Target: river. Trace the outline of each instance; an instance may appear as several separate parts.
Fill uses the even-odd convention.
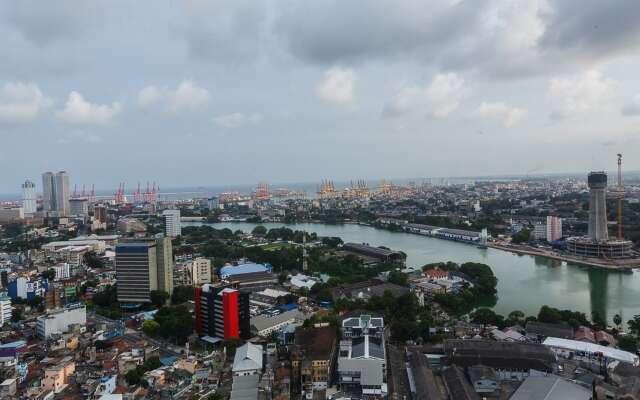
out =
[[[315,232],[320,236],[339,236],[346,242],[367,243],[374,246],[385,246],[395,250],[400,250],[407,253],[407,266],[421,266],[430,262],[451,261],[458,263],[478,262],[490,265],[498,279],[498,301],[493,310],[505,315],[514,310],[520,310],[529,315],[536,315],[541,305],[584,312],[590,317],[592,310],[611,321],[615,314],[620,314],[625,322],[640,312],[640,272],[626,273],[578,266],[544,258],[525,255],[519,255],[495,249],[480,249],[476,246],[401,232],[392,232],[355,224],[331,225],[312,223],[288,225],[291,229]],[[233,230],[251,231],[256,225],[252,223],[217,223],[209,225],[219,229],[227,227]],[[279,227],[284,224],[268,224],[261,224],[268,228]],[[183,222],[184,227],[192,224]]]

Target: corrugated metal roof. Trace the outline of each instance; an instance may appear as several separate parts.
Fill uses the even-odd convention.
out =
[[[220,269],[220,276],[223,278],[236,275],[249,273],[266,272],[269,270],[264,264],[247,263],[249,264],[243,264],[236,266],[225,266]]]

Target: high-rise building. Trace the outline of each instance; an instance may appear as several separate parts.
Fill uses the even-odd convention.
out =
[[[633,244],[630,240],[625,240],[620,238],[610,239],[608,235],[608,229],[606,203],[607,181],[607,174],[604,172],[590,172],[587,181],[590,193],[589,208],[588,236],[575,236],[567,239],[567,251],[576,256],[592,258],[623,258],[630,257]]]
[[[69,216],[69,174],[65,171],[61,171],[56,173],[50,172],[46,172],[42,175],[43,185],[43,210],[46,212],[54,212],[58,215]]]
[[[119,243],[116,247],[116,256],[115,261],[117,285],[117,297],[119,302],[124,303],[140,303],[151,302],[150,295],[151,291],[157,290],[157,275],[156,246],[155,242],[143,242],[129,243]]]
[[[199,286],[208,283],[212,283],[211,264],[211,260],[204,258],[200,257],[195,259],[191,262],[190,269],[191,279],[193,286]]]
[[[233,339],[247,339],[251,337],[250,326],[249,293],[240,291],[232,288],[228,285],[218,285],[206,284],[199,288],[196,288],[194,297],[196,320],[196,330],[200,336],[208,336],[215,337],[226,340]]]
[[[22,185],[22,204],[25,215],[32,216],[37,210],[37,200],[36,196],[35,183],[27,179]]]
[[[133,242],[121,242],[116,247],[116,260],[115,258],[118,298],[118,302],[129,303],[146,303],[151,302],[150,291],[161,290],[171,295],[173,290],[173,261],[171,239],[164,237],[157,239],[152,239]]]
[[[6,293],[2,292],[0,295],[0,327],[4,325],[5,323],[10,321],[12,314],[13,307],[12,306],[11,299]]]
[[[588,184],[590,196],[589,213],[588,236],[595,241],[606,241],[608,237],[607,217],[606,208],[607,174],[604,172],[591,172],[588,176]]]
[[[102,223],[106,223],[107,221],[107,210],[105,206],[103,205],[98,205],[94,207],[94,216],[98,221]]]
[[[158,290],[162,290],[171,295],[173,291],[173,264],[172,243],[171,238],[167,237],[156,238],[156,247],[157,251],[156,254],[158,285],[157,283]]]
[[[69,200],[69,205],[70,215],[77,216],[88,216],[88,198],[73,198]]]
[[[558,240],[562,237],[562,219],[558,217],[554,216],[547,216],[546,227],[546,238],[547,242],[552,242]]]
[[[172,210],[164,210],[163,214],[164,218],[165,226],[165,235],[169,237],[176,237],[181,235],[181,221],[180,210],[170,209]]]

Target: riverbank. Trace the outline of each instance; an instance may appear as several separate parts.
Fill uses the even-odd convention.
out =
[[[517,254],[543,257],[554,260],[562,261],[579,265],[606,269],[620,271],[632,270],[636,268],[640,268],[640,259],[605,260],[590,258],[582,258],[540,250],[536,250],[522,246],[517,247],[504,245],[500,245],[491,243],[487,243],[487,247]]]

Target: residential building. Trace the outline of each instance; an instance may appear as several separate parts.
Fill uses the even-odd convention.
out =
[[[75,362],[71,360],[64,360],[62,363],[45,368],[42,383],[43,387],[48,390],[53,390],[55,394],[59,393],[67,387],[70,375],[75,372]]]
[[[181,235],[181,221],[180,210],[170,209],[172,210],[164,210],[163,214],[165,225],[165,235],[169,237],[177,237]]]
[[[157,253],[156,260],[157,264],[158,290],[162,290],[171,295],[173,291],[173,261],[172,242],[170,237],[162,237],[156,239],[156,245]]]
[[[298,327],[295,332],[294,346],[292,350],[292,355],[293,383],[305,399],[313,399],[315,394],[319,397],[325,398],[322,394],[331,384],[333,380],[332,375],[336,361],[337,351],[337,333],[335,328],[327,325],[323,326],[318,325],[313,327],[306,328]]]
[[[263,350],[262,345],[258,345],[248,342],[242,346],[238,347],[235,354],[232,370],[234,376],[239,376],[256,375],[262,373],[263,363]]]
[[[554,216],[547,216],[546,227],[547,232],[546,233],[546,241],[551,242],[558,240],[563,237],[562,228],[562,219],[558,217]]]
[[[52,212],[59,216],[68,216],[70,211],[69,200],[69,174],[65,171],[61,171],[56,173],[50,172],[46,172],[42,175],[43,183],[43,210],[50,213]]]
[[[200,257],[195,259],[191,263],[190,267],[191,281],[194,286],[200,286],[204,284],[212,282],[211,263],[210,259]]]
[[[74,304],[64,308],[51,311],[37,318],[36,325],[36,332],[39,337],[43,339],[48,339],[51,335],[64,333],[69,331],[71,325],[76,324],[83,326],[86,326],[86,307],[80,303]]]
[[[341,391],[366,398],[383,398],[387,396],[386,369],[386,355],[383,331],[384,325],[382,318],[373,318],[369,315],[361,315],[360,317],[344,319],[342,326],[344,336],[351,339],[341,341],[338,362],[338,370],[339,378],[338,385]]]
[[[234,289],[229,285],[217,284],[206,284],[199,288],[195,288],[194,298],[195,308],[196,330],[199,335],[213,337],[225,340],[232,339],[245,339],[251,338],[249,299],[249,293]]]
[[[265,315],[261,315],[251,318],[250,325],[251,323],[252,333],[262,337],[266,337],[273,333],[279,331],[286,326],[294,324],[301,324],[305,319],[305,315],[297,309],[286,311],[274,316]]]
[[[35,183],[28,179],[22,184],[22,207],[25,215],[30,216],[36,213],[37,209],[37,204],[36,187]]]
[[[21,207],[0,207],[0,223],[6,223],[15,222],[24,219],[25,214],[24,213],[24,209]]]
[[[543,223],[535,223],[534,226],[533,233],[534,239],[539,240],[546,240],[547,238],[547,225]]]
[[[492,394],[500,390],[500,381],[495,371],[491,368],[483,366],[473,366],[468,368],[469,379],[476,393],[485,393]]]
[[[12,312],[13,308],[11,302],[11,298],[7,294],[3,292],[4,293],[0,293],[0,327],[11,320]]]

